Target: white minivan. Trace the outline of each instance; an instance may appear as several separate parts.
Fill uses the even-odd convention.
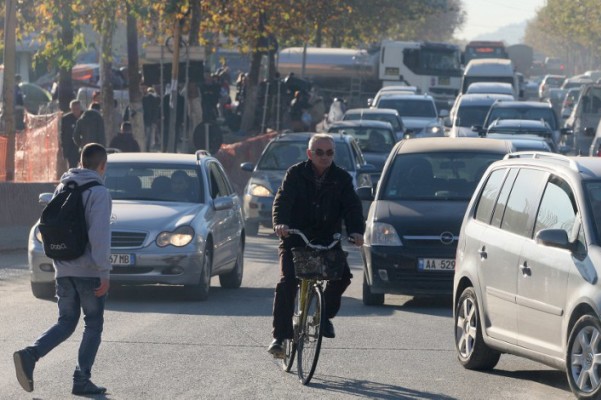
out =
[[[511,84],[515,98],[520,98],[519,87],[519,83],[511,60],[507,59],[474,59],[469,62],[464,71],[461,89],[461,93],[466,93],[469,86],[476,82],[502,82]]]

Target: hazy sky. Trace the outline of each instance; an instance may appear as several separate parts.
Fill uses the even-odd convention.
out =
[[[523,21],[532,18],[535,14],[537,9],[545,5],[546,0],[462,0],[465,9],[467,13],[467,19],[462,31],[458,32],[456,36],[461,39],[465,39],[469,40],[478,35],[492,32],[503,26]]]

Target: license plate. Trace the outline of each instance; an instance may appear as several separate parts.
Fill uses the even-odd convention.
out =
[[[134,263],[134,256],[130,254],[111,254],[110,257],[111,264],[115,266],[122,266],[133,265]]]
[[[428,258],[426,259],[418,259],[418,271],[453,271],[455,267],[455,259],[432,259]]]
[[[449,85],[450,83],[450,78],[448,77],[439,77],[438,80],[438,84],[441,85]]]

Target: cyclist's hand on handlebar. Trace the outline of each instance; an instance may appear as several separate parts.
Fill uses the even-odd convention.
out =
[[[288,232],[289,228],[288,225],[282,224],[278,225],[275,225],[274,230],[277,236],[280,237],[288,237]]]
[[[358,233],[352,233],[351,235],[350,233],[349,241],[351,241],[354,245],[359,247],[363,245],[363,235]]]

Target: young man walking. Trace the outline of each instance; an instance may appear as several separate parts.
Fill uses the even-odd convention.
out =
[[[24,390],[30,392],[34,390],[33,373],[36,362],[69,337],[75,330],[83,310],[85,326],[82,340],[79,349],[78,360],[73,377],[72,393],[78,395],[89,395],[106,393],[106,389],[91,382],[91,371],[101,340],[101,334],[103,329],[105,300],[109,288],[110,256],[110,221],[112,202],[109,192],[102,184],[107,162],[107,152],[101,144],[91,143],[83,146],[80,162],[80,168],[74,168],[65,173],[55,191],[55,197],[67,182],[75,181],[79,186],[96,181],[101,183],[82,192],[89,242],[82,256],[72,260],[53,260],[55,270],[56,292],[59,313],[58,322],[39,337],[34,344],[14,353],[14,360],[17,378]]]

